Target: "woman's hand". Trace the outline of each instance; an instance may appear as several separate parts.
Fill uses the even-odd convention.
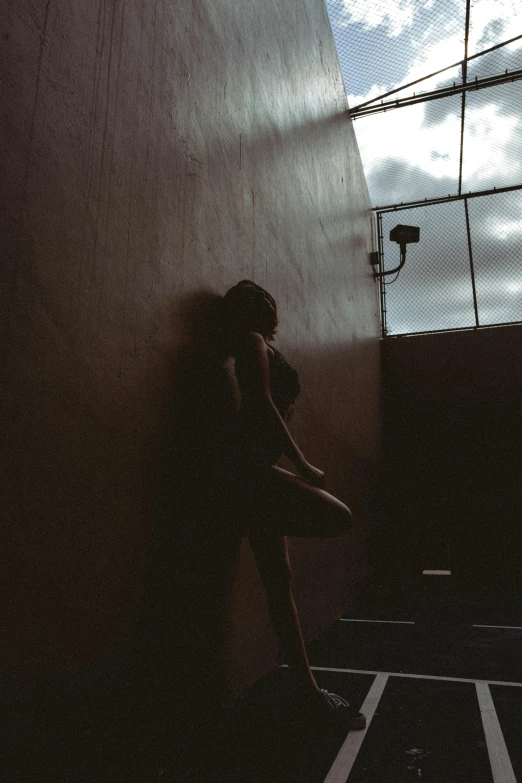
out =
[[[297,466],[301,477],[308,483],[319,488],[324,489],[325,485],[325,477],[324,472],[305,461]]]

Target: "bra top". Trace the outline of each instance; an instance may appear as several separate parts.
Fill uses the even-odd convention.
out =
[[[270,378],[270,382],[272,398],[279,412],[286,410],[290,404],[294,403],[300,392],[300,386],[298,373],[295,369],[277,349],[273,348],[274,356],[269,356]]]
[[[274,354],[269,356],[270,388],[273,401],[279,412],[283,415],[291,404],[295,401],[300,392],[300,386],[298,373],[292,365],[288,362],[280,351],[270,346]],[[247,379],[239,356],[235,363],[235,372],[239,382]]]

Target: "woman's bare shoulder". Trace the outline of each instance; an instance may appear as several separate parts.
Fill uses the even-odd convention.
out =
[[[265,340],[261,334],[257,332],[249,332],[246,336],[244,343],[246,350],[267,355],[273,356],[274,352],[267,344]]]

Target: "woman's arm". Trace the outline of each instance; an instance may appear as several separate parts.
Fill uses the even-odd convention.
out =
[[[261,430],[268,431],[281,445],[282,451],[294,465],[304,479],[310,483],[319,486],[324,486],[324,473],[308,463],[292,437],[271,396],[269,362],[268,353],[269,349],[261,335],[253,331],[247,337],[244,350],[241,355],[248,383],[243,382],[241,387],[243,414],[254,417]]]

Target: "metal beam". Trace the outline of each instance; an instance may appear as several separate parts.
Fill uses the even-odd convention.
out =
[[[465,214],[467,238],[469,259],[471,280],[472,284],[472,291],[476,326],[479,327],[479,320],[476,287],[474,268],[470,225],[468,205],[468,198],[464,198]]]
[[[480,191],[471,192],[461,195],[449,195],[447,196],[408,202],[401,202],[398,204],[394,204],[378,207],[380,206],[373,207],[372,211],[379,213],[391,212],[437,204],[490,195],[494,195],[513,191],[522,190],[522,184],[510,186],[500,188],[496,188]]]
[[[363,107],[381,100],[384,98],[408,88],[428,79],[462,64],[460,60],[434,72],[406,84],[402,85],[376,97],[359,104],[351,109],[352,112],[356,112]],[[522,38],[521,34],[489,48],[467,58],[468,62],[509,44]]]
[[[459,167],[458,194],[461,195],[462,189],[463,156],[464,142],[465,119],[466,97],[466,92],[463,90],[461,105],[461,123],[460,144]],[[470,21],[470,12],[471,0],[466,0],[465,40],[464,41],[464,58],[462,64],[462,82],[465,86],[467,82],[468,50],[469,31]],[[467,210],[467,201],[466,208]]]
[[[472,326],[462,327],[455,327],[432,330],[422,330],[414,332],[400,332],[396,334],[387,334],[385,339],[399,339],[403,337],[408,337],[424,335],[438,334],[450,332],[477,331],[477,325]],[[509,322],[494,323],[483,324],[478,327],[481,330],[492,328],[515,326],[522,326],[522,321],[511,321]],[[518,685],[522,688],[522,683]],[[509,683],[501,683],[504,684],[511,684]],[[311,667],[315,669],[316,667]]]
[[[354,109],[348,110],[352,119],[357,119],[361,117],[375,114],[447,97],[471,91],[478,90],[522,79],[522,69],[503,73],[481,79],[476,79],[465,84],[453,85],[424,93],[420,96],[414,95],[407,98],[403,98],[381,103],[375,106],[369,106],[358,111]]]
[[[386,316],[387,312],[386,307],[386,291],[384,282],[384,278],[374,278],[379,280],[381,314],[381,323],[382,337],[386,337]],[[383,271],[383,243],[382,215],[378,212],[376,216],[377,220],[377,237],[378,243],[379,263],[380,261],[379,267],[380,271]]]

